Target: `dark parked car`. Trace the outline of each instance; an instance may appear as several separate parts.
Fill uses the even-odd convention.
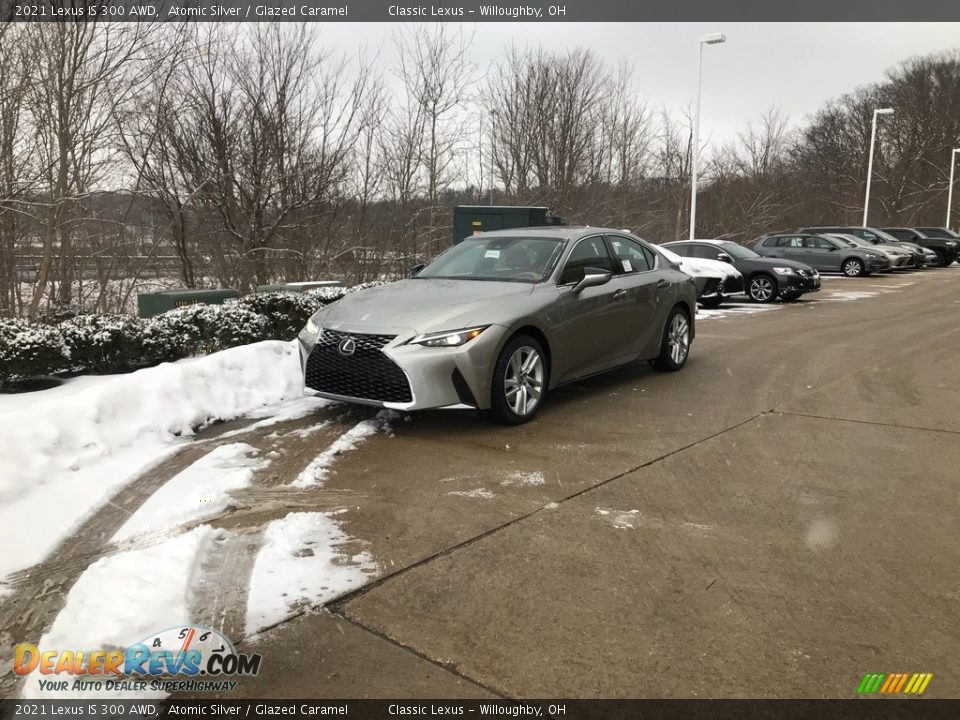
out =
[[[696,293],[693,279],[650,244],[622,230],[561,227],[502,230],[467,237],[420,270],[414,277],[352,293],[314,313],[298,337],[306,386],[330,399],[402,410],[415,410],[464,406],[490,411],[496,421],[517,425],[532,419],[554,387],[643,359],[659,370],[676,371],[684,367],[695,332]]]
[[[923,229],[906,227],[893,227],[881,229],[901,241],[911,242],[933,251],[937,256],[937,265],[944,268],[954,262],[957,258],[960,245],[956,239],[940,237],[927,234]]]
[[[791,260],[766,258],[749,249],[731,241],[713,240],[672,241],[663,245],[681,256],[725,261],[733,264],[743,276],[747,294],[754,302],[770,303],[779,298],[785,301],[796,300],[805,293],[819,291],[821,283],[819,272],[807,264]]]
[[[930,238],[943,238],[956,240],[960,241],[960,235],[952,230],[942,227],[919,227],[914,229],[921,231]]]
[[[890,268],[890,260],[881,253],[870,249],[855,246],[851,243],[842,243],[835,239],[818,234],[787,233],[766,235],[759,238],[754,247],[757,253],[766,257],[790,259],[805,263],[821,272],[840,272],[849,277],[867,276],[874,272],[884,271]]]
[[[913,252],[911,267],[918,268],[924,267],[928,261],[934,262],[936,258],[932,251],[926,250],[917,244],[900,240],[876,228],[857,226],[812,226],[800,228],[797,232],[802,233],[809,233],[828,234],[837,233],[854,235],[875,245],[885,245],[890,244],[909,249]],[[929,253],[929,257],[924,253]]]

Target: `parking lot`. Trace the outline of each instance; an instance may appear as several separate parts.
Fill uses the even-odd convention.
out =
[[[29,614],[7,614],[6,637],[39,637],[61,606],[66,591],[96,554],[99,539],[169,478],[219,442],[241,440],[277,457],[214,525],[236,531],[231,558],[214,573],[223,582],[197,599],[194,621],[215,624],[230,636],[242,637],[243,576],[250,573],[256,527],[295,508],[336,512],[357,553],[365,550],[377,565],[365,584],[321,609],[311,608],[240,645],[265,655],[260,677],[245,680],[231,697],[475,697],[851,697],[865,672],[933,672],[927,695],[950,696],[960,692],[956,523],[960,391],[956,384],[960,266],[860,279],[824,277],[824,289],[798,302],[765,306],[734,304],[701,313],[689,363],[681,373],[654,373],[644,366],[626,369],[554,391],[535,422],[507,429],[465,413],[435,412],[394,419],[355,451],[341,453],[322,486],[292,494],[288,485],[330,442],[375,411],[337,406],[261,429],[234,423],[211,428],[195,443],[128,488],[86,531],[18,585]]]
[[[823,292],[789,306],[726,308],[700,324],[688,368],[674,376],[633,368],[554,392],[538,421],[512,430],[477,421],[472,415],[424,414],[345,458],[326,487],[359,500],[346,516],[349,533],[366,541],[383,569],[377,581],[323,613],[306,615],[273,629],[259,646],[272,660],[295,647],[289,666],[274,661],[264,677],[244,690],[255,695],[405,695],[849,697],[865,671],[901,668],[936,673],[928,693],[949,697],[960,689],[957,667],[955,509],[959,394],[952,374],[960,342],[957,324],[959,268],[860,279],[826,278]],[[296,670],[315,667],[320,678]]]

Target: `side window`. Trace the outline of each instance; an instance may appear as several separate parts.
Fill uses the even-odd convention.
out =
[[[877,236],[873,233],[869,231],[861,230],[854,230],[853,232],[858,235],[862,238],[872,243],[876,244]]]
[[[560,278],[560,284],[576,283],[583,279],[586,267],[595,267],[607,270],[613,273],[615,269],[604,244],[602,237],[597,236],[580,240],[570,254]]]
[[[828,249],[833,246],[824,238],[817,236],[808,236],[805,240],[805,246],[816,249]]]
[[[652,253],[638,243],[630,239],[618,236],[608,236],[607,240],[613,253],[620,265],[619,272],[627,273],[648,271],[654,268],[654,259]]]
[[[681,244],[677,245],[672,245],[667,248],[672,251],[676,254],[682,257],[693,257],[692,248],[690,245]]]
[[[697,244],[691,246],[692,250],[691,257],[714,260],[718,259],[719,251],[717,248],[709,245]]]
[[[800,248],[804,246],[802,237],[796,236],[782,236],[780,240],[779,246],[786,248]]]
[[[765,239],[763,243],[764,247],[776,247],[780,246],[784,238],[776,236],[770,236]]]

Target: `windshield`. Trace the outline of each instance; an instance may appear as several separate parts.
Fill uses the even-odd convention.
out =
[[[535,283],[547,279],[559,255],[564,242],[560,239],[541,237],[512,237],[479,235],[465,239],[442,254],[418,273],[416,278],[428,278]]]
[[[762,257],[759,254],[749,249],[734,243],[723,243],[719,245],[722,250],[731,256],[736,259],[749,259]]]

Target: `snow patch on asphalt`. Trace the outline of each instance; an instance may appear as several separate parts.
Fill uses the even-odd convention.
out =
[[[447,492],[445,495],[471,498],[492,499],[496,497],[494,493],[482,487],[469,490]]]
[[[820,518],[813,521],[807,529],[806,538],[806,543],[809,549],[816,551],[830,549],[836,544],[839,537],[839,530],[835,522],[824,518]]]
[[[70,590],[64,606],[51,627],[38,644],[41,649],[84,650],[126,648],[163,629],[190,623],[189,596],[202,553],[220,532],[205,525],[157,544],[104,557],[92,564],[80,577]],[[60,696],[75,699],[103,696],[103,691],[69,691],[62,693],[40,690],[38,681],[45,678],[35,671],[27,679],[22,696],[29,699]],[[141,694],[111,693],[111,697],[161,698],[165,693],[148,691]],[[109,602],[105,602],[105,593],[109,593]],[[74,678],[60,677],[69,681]]]
[[[289,617],[301,608],[323,604],[362,585],[368,575],[376,571],[376,564],[366,551],[347,556],[340,550],[350,539],[328,514],[318,512],[290,513],[286,517],[271,522],[265,530],[264,543],[255,560],[250,583],[246,616],[246,633],[248,637]]]
[[[528,472],[516,471],[508,474],[500,483],[502,485],[511,485],[516,484],[524,486],[539,486],[545,484],[545,479],[543,473],[538,471]]]
[[[633,529],[636,523],[639,519],[639,510],[634,509],[627,511],[596,507],[595,512],[602,519],[610,524],[617,529]]]
[[[142,535],[173,529],[188,523],[216,516],[230,506],[230,491],[249,486],[256,471],[265,468],[270,462],[255,457],[257,449],[245,443],[231,443],[217,447],[172,478],[151,496],[127,521],[113,537],[113,542],[120,542]]]
[[[381,411],[375,419],[361,421],[340,436],[322,453],[309,463],[306,467],[291,484],[294,487],[303,489],[322,485],[330,475],[332,468],[338,457],[354,449],[370,437],[381,431],[385,432],[389,437],[392,433],[389,423],[400,416],[389,411]]]
[[[303,384],[295,342],[267,341],[134,372],[89,381],[78,379],[62,388],[28,394],[34,401],[5,403],[0,433],[0,544],[6,551],[0,555],[0,577],[38,563],[117,490],[179,448],[181,438],[214,421],[241,417],[259,408],[272,407],[287,399],[302,399]],[[297,405],[297,413],[307,404],[317,407],[314,399]]]

